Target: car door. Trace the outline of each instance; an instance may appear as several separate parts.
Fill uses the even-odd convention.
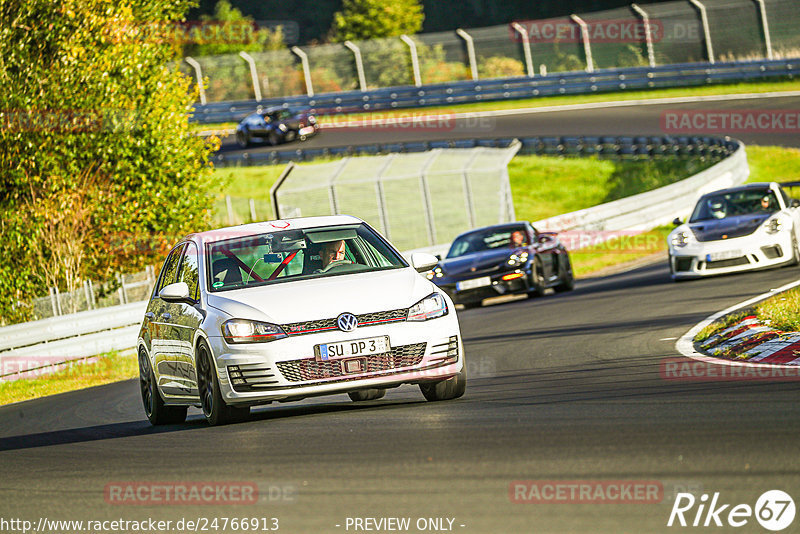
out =
[[[176,395],[197,397],[198,393],[194,360],[195,353],[194,348],[195,335],[203,319],[201,309],[199,283],[199,257],[197,245],[190,241],[186,246],[181,259],[177,274],[177,282],[185,282],[189,289],[190,302],[174,303],[174,312],[170,320],[172,327],[175,341],[174,350],[170,357],[170,374],[172,378],[171,389]]]
[[[152,343],[151,348],[153,364],[153,370],[160,389],[166,395],[174,395],[179,389],[174,386],[172,378],[172,364],[178,335],[174,328],[172,317],[178,315],[178,304],[166,302],[158,296],[161,290],[169,284],[176,282],[181,259],[187,243],[181,243],[171,251],[164,264],[146,316],[152,325],[151,334]]]

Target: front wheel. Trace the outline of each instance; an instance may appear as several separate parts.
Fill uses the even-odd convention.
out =
[[[236,139],[237,143],[240,148],[246,148],[250,145],[250,141],[249,136],[245,131],[238,131],[236,134]]]
[[[180,424],[185,421],[187,414],[187,407],[180,407],[166,406],[157,389],[155,377],[149,358],[144,349],[140,349],[139,353],[140,389],[144,408],[148,419],[152,425]]]
[[[377,400],[384,397],[386,393],[386,389],[380,388],[370,388],[372,389],[361,390],[349,392],[348,395],[352,401],[357,402],[369,401],[373,400]]]
[[[573,290],[575,286],[573,270],[572,269],[571,262],[568,255],[566,255],[560,273],[560,281],[558,285],[553,288],[557,292],[564,292]]]
[[[420,390],[427,401],[439,401],[456,399],[462,396],[465,392],[467,380],[466,368],[454,376],[445,380],[434,382],[427,382],[419,384]]]
[[[793,257],[792,261],[792,265],[796,265],[800,264],[800,249],[797,239],[793,234],[792,241]]]
[[[205,341],[201,340],[198,344],[197,353],[197,380],[202,409],[208,423],[213,426],[236,422],[246,419],[250,411],[250,407],[240,408],[228,406],[222,397],[215,365],[212,360],[211,352]]]
[[[533,266],[531,267],[530,282],[530,287],[528,291],[528,297],[540,297],[544,295],[545,291],[545,284],[542,264],[540,259],[536,256]]]

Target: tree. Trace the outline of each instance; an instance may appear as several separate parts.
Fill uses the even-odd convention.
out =
[[[49,284],[68,290],[84,279],[106,280],[115,272],[134,272],[163,258],[164,249],[180,235],[205,228],[209,224],[211,180],[210,156],[216,147],[189,131],[187,112],[195,98],[189,81],[175,66],[179,50],[174,42],[154,37],[153,26],[176,23],[189,4],[172,0],[61,0],[0,0],[0,110],[0,239],[3,243],[4,261],[0,263],[0,321],[26,318],[30,311],[19,304],[46,292]]]
[[[424,20],[423,7],[419,0],[344,0],[342,11],[335,13],[331,33],[331,39],[336,42],[343,42],[347,40],[359,40],[399,36],[405,34],[411,35],[420,32]]]
[[[188,42],[185,47],[185,55],[192,56],[231,54],[242,51],[249,52],[256,52],[285,49],[285,45],[281,26],[273,30],[266,28],[259,28],[251,17],[244,16],[240,10],[232,6],[228,0],[220,0],[215,4],[213,15],[201,15],[200,25],[187,25],[185,38]]]

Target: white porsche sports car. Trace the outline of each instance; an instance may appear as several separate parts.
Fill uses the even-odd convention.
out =
[[[782,184],[772,183],[754,183],[716,191],[703,195],[698,201],[688,221],[682,224],[680,220],[675,220],[676,228],[668,235],[669,261],[672,279],[682,279],[768,268],[800,263],[800,250],[797,243],[800,238],[800,202],[789,197],[784,188],[800,186],[800,182],[790,182]]]
[[[210,425],[246,418],[251,406],[346,392],[355,401],[375,400],[401,384],[418,384],[426,400],[447,400],[463,396],[466,384],[463,346],[452,299],[419,273],[430,270],[438,261],[431,254],[413,253],[410,266],[390,244],[362,220],[347,216],[294,219],[257,223],[188,235],[173,248],[164,264],[145,313],[138,340],[141,396],[146,414],[152,424],[176,423],[185,420],[188,405],[201,407]]]

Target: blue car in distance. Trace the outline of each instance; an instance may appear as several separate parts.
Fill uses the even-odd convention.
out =
[[[468,231],[455,238],[447,254],[426,276],[449,295],[454,302],[467,308],[479,306],[485,298],[509,294],[526,294],[530,296],[542,296],[547,288],[553,288],[557,293],[574,289],[574,279],[569,254],[554,232],[539,232],[528,222],[523,221],[489,226]]]
[[[270,107],[265,109],[260,109],[244,118],[237,127],[236,132],[237,143],[241,148],[245,148],[254,143],[267,143],[273,146],[287,142],[291,142],[298,139],[303,141],[319,132],[319,125],[315,116],[306,110],[301,110],[279,107]]]

